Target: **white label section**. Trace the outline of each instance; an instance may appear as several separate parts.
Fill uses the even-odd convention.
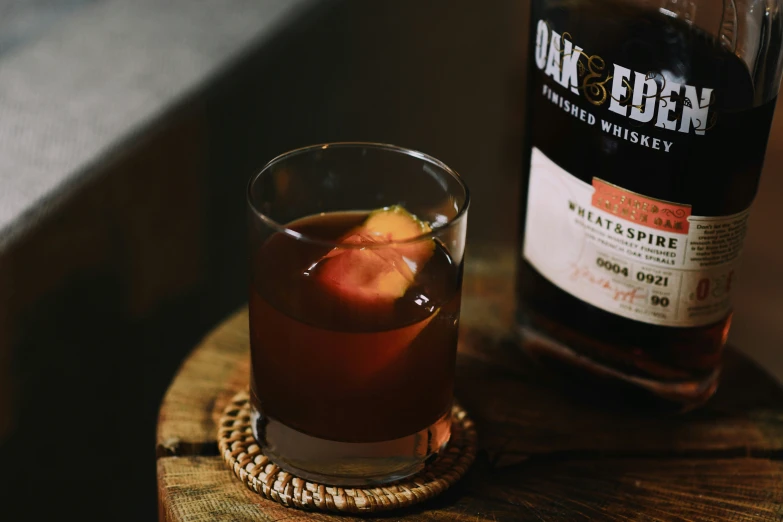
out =
[[[730,292],[735,266],[741,252],[749,211],[722,217],[688,216],[688,232],[672,232],[656,227],[646,226],[593,204],[594,187],[574,177],[554,163],[538,149],[533,148],[531,163],[523,255],[539,273],[555,285],[574,296],[601,309],[628,318],[652,324],[685,327],[706,325],[723,319],[731,308]],[[655,201],[639,195],[639,201]]]

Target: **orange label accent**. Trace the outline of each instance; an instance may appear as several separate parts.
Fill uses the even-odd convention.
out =
[[[622,219],[656,229],[679,234],[687,234],[689,230],[688,217],[692,216],[690,205],[674,203],[647,197],[627,190],[594,177],[592,183],[595,190],[592,199],[592,205],[601,210],[612,214]]]

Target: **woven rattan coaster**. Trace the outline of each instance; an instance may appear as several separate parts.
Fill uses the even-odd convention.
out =
[[[239,392],[226,408],[220,420],[218,438],[220,452],[237,477],[249,488],[266,498],[290,507],[313,510],[349,513],[365,513],[397,509],[414,505],[434,497],[447,489],[463,476],[475,458],[476,446],[476,432],[473,424],[464,410],[457,406],[452,408],[452,435],[446,449],[416,475],[391,484],[369,489],[338,487],[311,482],[283,471],[263,454],[251,431],[249,396],[247,392]]]

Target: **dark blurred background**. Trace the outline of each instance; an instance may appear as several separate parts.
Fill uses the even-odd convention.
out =
[[[245,302],[245,188],[248,178],[275,155],[299,146],[339,140],[383,141],[417,149],[435,156],[462,173],[473,192],[468,242],[506,245],[516,240],[518,179],[521,168],[524,63],[528,3],[522,0],[343,0],[303,1],[1,0],[0,5],[0,491],[5,520],[50,520],[72,513],[78,520],[155,520],[155,426],[159,403],[179,364],[202,336]],[[781,223],[775,207],[783,189],[778,171],[783,164],[783,121],[777,119],[744,261],[733,340],[778,376],[783,375],[783,356],[776,348],[783,336],[783,280],[771,273],[783,260],[783,248],[769,238],[769,230]]]

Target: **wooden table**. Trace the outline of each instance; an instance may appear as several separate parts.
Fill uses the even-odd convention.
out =
[[[466,271],[456,395],[477,423],[480,447],[476,462],[462,482],[428,504],[384,517],[396,520],[717,520],[750,521],[783,520],[783,391],[777,382],[734,349],[727,352],[723,384],[714,398],[701,410],[682,416],[597,407],[579,396],[553,385],[535,366],[528,364],[511,341],[513,254],[507,250],[470,250]],[[179,522],[200,520],[225,521],[336,520],[341,517],[293,510],[263,499],[243,486],[217,453],[216,422],[229,398],[248,385],[249,368],[247,316],[243,309],[215,329],[189,356],[174,379],[161,406],[157,437],[157,475],[161,521]]]

